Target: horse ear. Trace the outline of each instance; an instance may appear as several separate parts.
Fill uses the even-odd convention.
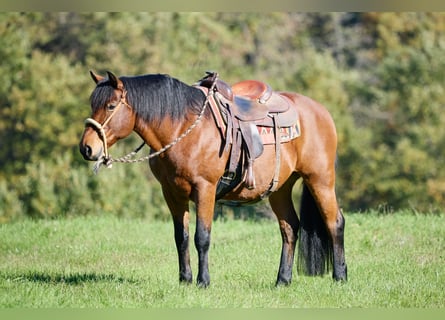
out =
[[[104,79],[104,77],[96,74],[91,70],[90,69],[90,74],[92,78],[95,82],[96,84]]]
[[[107,71],[107,74],[110,82],[112,86],[116,89],[121,89],[123,88],[123,84],[122,81],[111,72],[109,71]]]

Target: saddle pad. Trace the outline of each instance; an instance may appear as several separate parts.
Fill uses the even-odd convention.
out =
[[[301,133],[300,128],[300,124],[298,120],[297,123],[289,127],[283,127],[279,128],[280,134],[281,136],[280,143],[288,142],[300,136]],[[269,144],[275,144],[274,128],[272,127],[261,126],[257,126],[258,131],[264,145]]]

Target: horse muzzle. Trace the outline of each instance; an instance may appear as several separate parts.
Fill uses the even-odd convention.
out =
[[[103,157],[104,157],[103,141],[98,135],[95,129],[91,128],[86,128],[86,129],[79,144],[79,150],[85,160],[92,161],[96,161]]]
[[[80,152],[85,160],[92,161],[96,161],[103,157],[103,148],[100,146],[99,148],[95,148],[92,146],[86,143],[80,142],[79,147]]]

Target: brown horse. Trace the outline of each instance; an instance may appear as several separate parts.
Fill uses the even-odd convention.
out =
[[[151,149],[152,156],[149,161],[152,172],[159,181],[174,223],[174,232],[179,261],[179,278],[181,282],[192,283],[189,249],[189,200],[196,204],[196,228],[194,239],[199,259],[197,285],[209,286],[208,253],[218,183],[226,170],[230,152],[210,110],[207,106],[210,94],[195,86],[190,86],[166,75],[148,75],[118,78],[109,72],[106,78],[90,72],[97,85],[91,96],[92,115],[86,122],[85,130],[80,142],[80,151],[86,160],[104,162],[109,161],[108,148],[134,131],[140,136]],[[344,249],[344,218],[337,203],[335,188],[335,170],[337,139],[335,126],[329,113],[322,105],[307,97],[296,93],[280,92],[299,115],[301,134],[298,138],[279,145],[280,159],[276,186],[268,198],[272,209],[277,217],[282,237],[282,251],[276,284],[290,284],[297,238],[300,231],[298,265],[307,275],[322,275],[333,265],[333,279],[346,281],[347,277]],[[242,181],[220,199],[234,202],[246,202],[260,199],[270,188],[276,162],[276,145],[264,145],[263,153],[254,161],[255,186],[248,189]],[[303,178],[303,191],[299,218],[293,205],[291,192],[296,180]]]

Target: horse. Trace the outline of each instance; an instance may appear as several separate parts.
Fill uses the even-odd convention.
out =
[[[335,186],[337,151],[337,136],[333,119],[325,107],[311,98],[295,92],[277,92],[279,96],[285,98],[293,111],[298,113],[301,132],[299,137],[283,143],[264,145],[261,155],[254,161],[255,186],[247,187],[243,181],[217,199],[217,187],[226,170],[234,142],[228,144],[217,125],[210,109],[206,108],[215,89],[213,86],[207,91],[196,85],[189,85],[167,74],[152,74],[118,77],[107,70],[107,77],[89,72],[96,85],[90,96],[92,115],[87,119],[79,145],[80,151],[85,160],[96,161],[100,164],[110,164],[108,150],[113,145],[133,132],[137,133],[150,148],[149,165],[153,174],[160,184],[174,224],[174,236],[179,262],[179,283],[194,283],[190,264],[189,243],[190,200],[195,203],[196,219],[194,242],[198,255],[198,271],[196,283],[200,287],[207,287],[210,283],[208,260],[214,211],[217,200],[241,203],[261,200],[266,194],[272,210],[276,216],[281,233],[282,246],[276,286],[291,284],[296,247],[298,247],[297,270],[307,275],[320,276],[332,271],[333,280],[347,281],[347,266],[345,261],[344,240],[345,220],[337,201]],[[294,185],[301,178],[303,187],[299,215],[294,207],[291,193]],[[274,167],[277,163],[277,150],[281,155],[275,181]],[[271,191],[271,180],[275,182]]]

